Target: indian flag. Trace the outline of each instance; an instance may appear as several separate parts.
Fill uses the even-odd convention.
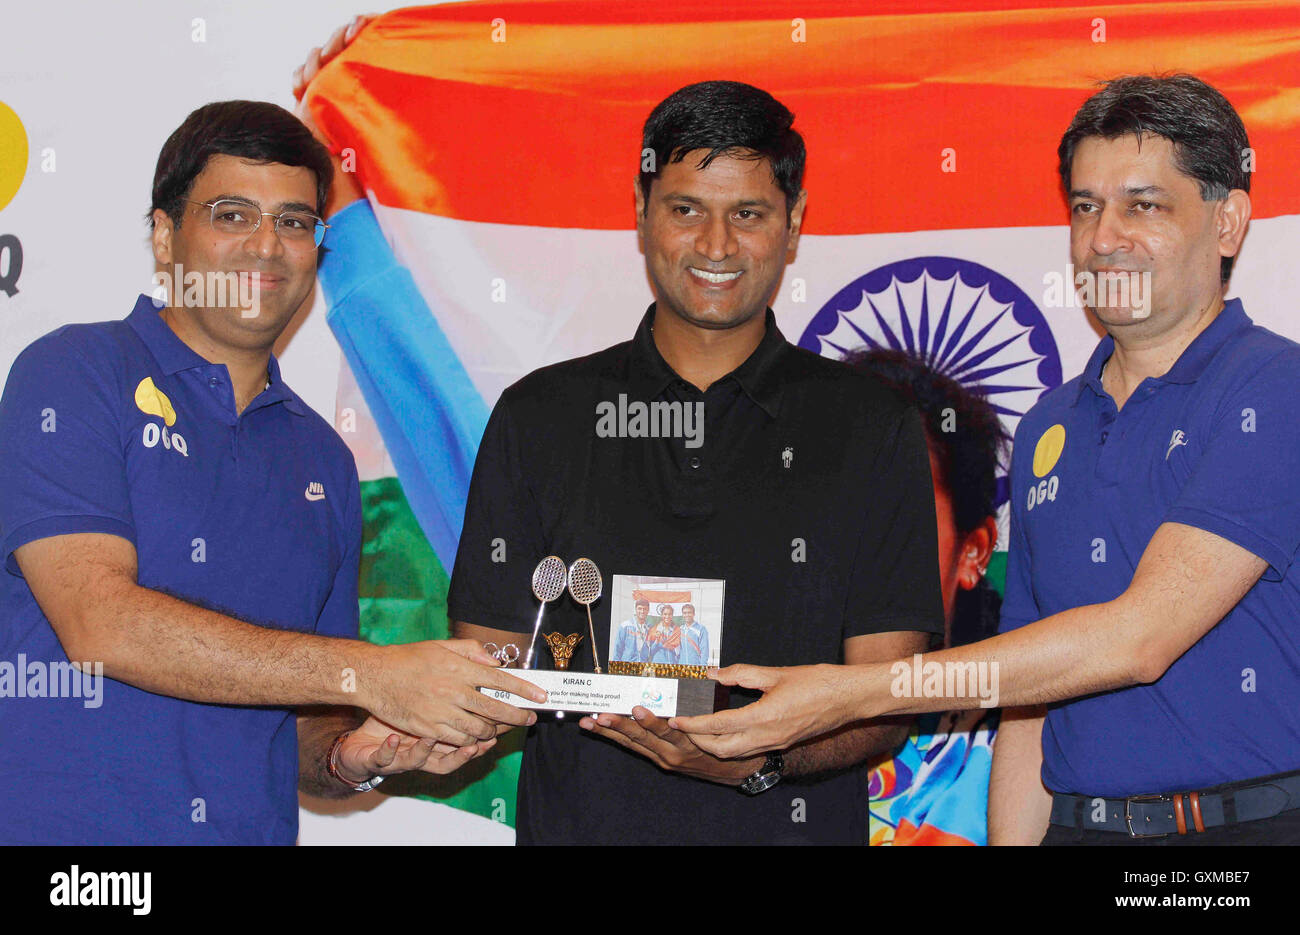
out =
[[[831,356],[868,344],[911,349],[988,396],[1011,429],[1044,390],[1079,372],[1099,337],[1080,308],[1051,301],[1051,282],[1067,277],[1067,214],[1056,173],[1056,145],[1073,112],[1104,78],[1125,73],[1187,71],[1223,90],[1244,117],[1254,149],[1254,224],[1232,284],[1255,321],[1299,338],[1288,271],[1300,246],[1300,186],[1291,161],[1300,144],[1300,9],[1295,2],[1146,2],[1079,6],[1012,0],[973,2],[859,2],[602,4],[540,0],[458,4],[399,10],[375,20],[314,82],[308,98],[317,123],[351,163],[370,198],[337,216],[321,271],[331,324],[349,363],[338,390],[338,426],[360,465],[367,527],[361,585],[363,634],[383,643],[446,636],[445,594],[479,436],[501,390],[532,369],[629,339],[651,296],[634,234],[633,191],[643,121],[656,103],[683,84],[712,79],[741,80],[767,89],[792,110],[808,145],[806,234],[772,304],[788,339]],[[470,772],[412,790],[485,816],[512,822],[518,745]]]

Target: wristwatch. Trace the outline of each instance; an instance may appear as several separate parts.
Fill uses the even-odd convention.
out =
[[[784,762],[783,755],[779,752],[768,752],[762,767],[744,780],[739,786],[740,791],[748,795],[756,795],[776,785],[782,777],[784,769]]]
[[[347,786],[355,792],[364,792],[369,791],[384,781],[385,777],[381,775],[375,776],[366,781],[356,785],[342,776],[338,770],[337,758],[342,742],[353,732],[349,730],[344,732],[337,737],[330,749],[327,759],[327,768],[330,775],[341,783]]]

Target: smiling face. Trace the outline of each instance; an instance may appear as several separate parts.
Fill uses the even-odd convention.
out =
[[[175,284],[170,301],[176,314],[186,317],[188,327],[200,332],[208,342],[218,347],[252,350],[271,346],[311,291],[317,269],[317,250],[310,244],[287,244],[275,231],[274,218],[264,216],[257,230],[246,236],[224,234],[212,228],[210,208],[187,203],[182,223],[177,227],[163,210],[155,210],[154,253],[159,270],[167,272]],[[212,202],[227,197],[261,206],[258,210],[276,214],[289,210],[314,212],[317,195],[315,174],[308,168],[253,162],[237,157],[220,154],[212,156],[196,178],[189,195],[189,202]],[[206,274],[247,274],[242,281],[258,291],[253,313],[227,290],[224,305],[206,288],[195,302],[186,300],[184,288],[192,273]],[[178,267],[183,269],[183,278],[177,278]]]
[[[695,327],[714,330],[735,328],[763,313],[797,244],[805,199],[802,191],[787,220],[786,197],[773,177],[768,160],[719,155],[704,169],[695,168],[708,151],[696,150],[662,167],[651,187],[647,202],[635,185],[638,238],[646,258],[647,270],[659,305]]]
[[[1071,254],[1076,273],[1150,273],[1151,294],[1145,312],[1132,302],[1110,306],[1098,301],[1088,306],[1110,333],[1158,334],[1177,326],[1184,318],[1198,314],[1215,302],[1221,293],[1220,257],[1237,253],[1244,231],[1233,220],[1234,203],[1246,196],[1239,192],[1226,201],[1203,201],[1197,181],[1176,168],[1172,142],[1150,133],[1140,138],[1131,134],[1109,139],[1088,136],[1077,145],[1070,168]]]
[[[687,604],[682,610],[684,625],[689,626],[693,625],[695,618],[695,609]]]

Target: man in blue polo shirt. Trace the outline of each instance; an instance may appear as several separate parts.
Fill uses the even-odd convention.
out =
[[[768,692],[749,709],[672,722],[717,755],[744,756],[865,716],[1003,704],[1008,706],[994,751],[989,817],[990,843],[1298,843],[1300,834],[1300,573],[1294,562],[1300,543],[1300,445],[1300,346],[1252,324],[1239,300],[1225,301],[1227,279],[1250,218],[1249,142],[1241,120],[1222,94],[1192,76],[1117,78],[1082,105],[1060,143],[1060,170],[1071,208],[1071,256],[1090,309],[1107,332],[1082,375],[1045,395],[1018,425],[1011,475],[1012,514],[1007,587],[1000,637],[883,666],[775,670],[739,665],[721,672],[722,680]],[[968,691],[973,676],[1000,699]]]
[[[8,800],[0,813],[0,843],[294,843],[297,830],[297,788],[334,797],[374,786],[382,775],[406,769],[447,773],[490,747],[501,724],[531,724],[534,716],[479,694],[482,684],[529,692],[470,640],[382,648],[357,641],[361,510],[356,468],[344,442],[283,383],[271,346],[311,291],[324,225],[319,219],[332,172],[328,154],[291,114],[271,104],[231,102],[201,107],[171,136],[160,155],[153,191],[153,248],[159,272],[172,283],[166,308],[142,295],[125,321],[65,326],[31,344],[12,364],[0,408],[0,780]]]

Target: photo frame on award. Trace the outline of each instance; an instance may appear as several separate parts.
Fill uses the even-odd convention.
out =
[[[705,678],[707,667],[720,665],[720,651],[724,622],[725,580],[715,579],[615,574],[612,580],[609,633],[609,671],[616,674],[686,678]]]

